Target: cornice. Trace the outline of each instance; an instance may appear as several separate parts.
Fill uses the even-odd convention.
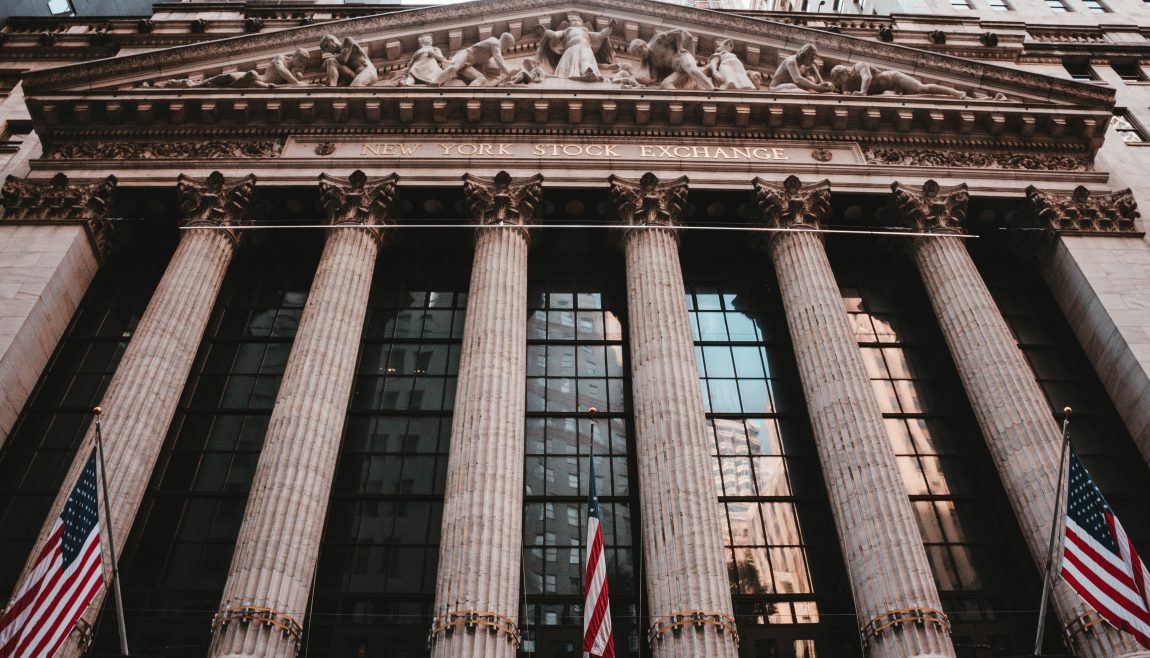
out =
[[[477,21],[488,23],[500,20],[499,14],[538,15],[578,8],[613,14],[644,15],[652,25],[670,21],[723,32],[741,33],[790,45],[813,44],[823,51],[850,60],[857,56],[884,61],[888,65],[914,71],[965,77],[993,86],[1012,87],[1044,99],[1061,100],[1087,106],[1110,108],[1114,101],[1114,90],[934,53],[927,58],[920,49],[862,39],[811,28],[645,0],[632,0],[623,8],[613,0],[503,0],[497,4],[481,2],[422,8],[221,39],[216,41],[31,72],[25,79],[25,88],[30,94],[77,85],[89,86],[105,80],[134,75],[152,76],[212,59],[230,59],[314,44],[329,32],[352,36],[400,31],[416,31],[438,23]],[[524,20],[524,29],[530,28],[529,20]]]

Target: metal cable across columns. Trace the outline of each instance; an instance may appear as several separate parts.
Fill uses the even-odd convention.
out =
[[[913,238],[911,253],[970,402],[1032,556],[1040,571],[1045,571],[1051,526],[1062,515],[1054,509],[1055,490],[1059,485],[1061,433],[1033,373],[961,239],[943,236],[961,234],[969,196],[965,184],[943,188],[931,179],[918,191],[898,183],[892,185],[895,207],[902,222],[917,231],[939,236]],[[1052,596],[1058,618],[1071,639],[1074,654],[1083,658],[1149,657],[1150,653],[1107,624],[1095,624],[1086,631],[1082,619],[1098,618],[1061,578],[1055,578]]]
[[[637,182],[610,176],[612,202],[625,229],[624,237],[634,413],[638,458],[647,590],[650,603],[649,641],[654,655],[660,658],[735,658],[738,642],[721,530],[721,510],[715,489],[705,413],[701,396],[675,230],[665,227],[676,226],[687,200],[687,177],[662,183],[650,172]]]
[[[776,273],[809,415],[849,576],[863,643],[872,658],[953,657],[955,653],[927,556],[870,381],[848,319],[820,235],[814,232],[830,207],[830,187],[827,181],[806,185],[792,175],[781,186],[755,178],[754,185],[763,221],[772,228],[787,229],[770,235],[768,248]]]
[[[285,369],[249,495],[220,608],[213,621],[211,657],[293,658],[298,652],[305,612],[313,580],[356,364],[377,257],[398,178],[394,175],[370,180],[358,170],[346,182],[320,175],[321,203],[328,214],[331,225]]]
[[[108,492],[113,536],[121,539],[128,536],[181,395],[212,310],[239,240],[238,233],[225,228],[247,223],[255,176],[229,181],[215,171],[206,180],[180,176],[177,187],[186,229],[135,331],[100,403],[103,409],[102,426]],[[76,454],[31,555],[37,556],[86,463],[95,439],[94,428],[90,427]],[[81,619],[93,627],[107,589],[102,587]],[[73,658],[83,654],[82,645],[69,638],[57,658]],[[31,559],[20,578],[21,583],[28,575]]]
[[[473,216],[482,225],[477,229],[453,415],[443,515],[434,618],[429,634],[433,657],[440,658],[515,658],[520,642],[518,618],[522,552],[525,428],[528,228],[542,193],[542,175],[513,180],[505,171],[490,179],[464,175],[464,195]]]

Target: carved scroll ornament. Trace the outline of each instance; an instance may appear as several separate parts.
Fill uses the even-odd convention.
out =
[[[108,218],[117,184],[116,176],[109,176],[105,179],[86,183],[72,183],[63,173],[59,173],[49,181],[43,182],[8,176],[0,193],[4,214],[0,221],[82,220],[86,223],[95,249],[99,256],[105,257],[122,245],[125,236]]]
[[[180,175],[177,184],[177,194],[185,226],[211,228],[237,226],[250,224],[250,208],[253,200],[256,177],[252,175],[229,181],[220,172],[215,171],[206,180]],[[239,237],[236,231],[227,231],[229,237],[238,242]]]
[[[465,200],[474,218],[482,224],[526,226],[532,222],[535,210],[542,197],[542,188],[543,176],[539,174],[526,178],[513,179],[506,171],[500,171],[492,180],[465,174],[463,178]]]
[[[1093,171],[1093,161],[1087,156],[1052,154],[1028,154],[939,149],[905,149],[864,147],[864,154],[869,164],[935,167],[953,167],[995,169],[1014,169],[1044,171]]]
[[[345,181],[321,173],[319,183],[321,194],[320,203],[329,216],[330,222],[333,226],[355,225],[371,228],[376,238],[382,241],[386,233],[380,227],[389,223],[388,213],[394,200],[398,176],[394,173],[386,177],[370,179],[361,171],[357,170]]]
[[[1129,188],[1108,194],[1093,194],[1083,186],[1079,186],[1069,195],[1041,191],[1031,185],[1026,190],[1026,195],[1034,210],[1039,226],[1052,229],[1061,234],[1094,234],[1133,233],[1138,231],[1136,221],[1140,216],[1134,196]]]
[[[962,233],[962,224],[966,216],[969,195],[966,183],[942,188],[935,180],[927,180],[920,191],[897,182],[892,184],[892,199],[895,210],[904,223],[914,230],[924,232]]]
[[[77,142],[46,147],[45,157],[54,160],[89,159],[171,159],[270,158],[279,157],[284,143],[280,140],[260,140],[238,141],[206,140],[181,142],[135,142],[121,141]]]
[[[818,228],[830,209],[830,185],[829,180],[804,185],[797,176],[791,175],[781,185],[757,178],[753,181],[758,209],[762,219],[770,228]]]
[[[685,175],[662,183],[653,173],[648,172],[638,181],[621,178],[613,175],[608,178],[610,186],[610,196],[620,222],[627,226],[678,226],[687,204],[688,188],[689,180]]]

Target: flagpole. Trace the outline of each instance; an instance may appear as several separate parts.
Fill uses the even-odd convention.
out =
[[[118,561],[115,548],[107,482],[107,474],[102,443],[101,420],[103,409],[98,406],[93,409],[95,416],[95,437],[97,452],[99,456],[101,475],[100,479],[102,486],[109,548],[112,564],[114,593],[121,653],[125,656],[130,656],[127,637],[118,567]]]
[[[591,460],[594,458],[594,445],[595,431],[597,423],[595,416],[598,411],[596,407],[592,406],[587,409],[590,420],[591,429],[590,427],[589,469],[588,474],[590,479],[590,473],[593,465]],[[590,653],[585,651],[581,654],[585,658],[590,658]],[[584,626],[583,631],[585,636],[587,630]],[[588,551],[590,550],[588,543]],[[588,490],[590,492],[590,485]],[[586,605],[586,601],[583,603]],[[578,445],[577,452],[578,454]]]
[[[1041,656],[1041,647],[1043,639],[1046,613],[1053,576],[1054,555],[1061,519],[1061,503],[1062,493],[1065,488],[1063,484],[1063,474],[1069,446],[1069,418],[1072,412],[1071,407],[1067,406],[1064,410],[1064,417],[1062,427],[1062,444],[1058,466],[1058,471],[1053,519],[1050,533],[1047,556],[1047,562],[1044,574],[1043,587],[1038,616],[1036,639],[1034,649],[1034,656]]]

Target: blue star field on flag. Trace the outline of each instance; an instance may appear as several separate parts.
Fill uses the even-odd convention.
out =
[[[63,565],[66,569],[76,559],[93,528],[98,522],[96,452],[93,451],[82,472],[76,486],[69,497],[61,514],[64,525],[62,540]]]

